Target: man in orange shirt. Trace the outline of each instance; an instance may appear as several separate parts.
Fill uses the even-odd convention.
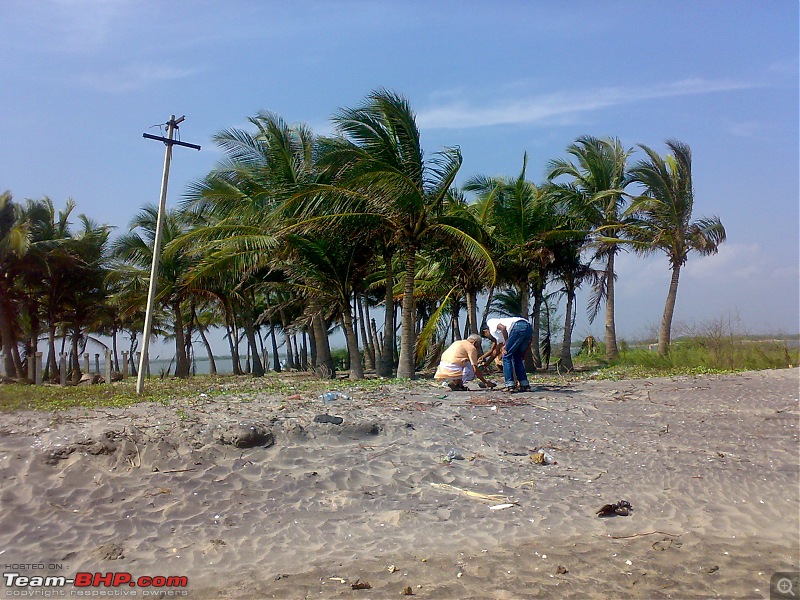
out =
[[[443,353],[433,379],[438,380],[444,380],[452,390],[465,390],[464,384],[476,378],[480,379],[489,388],[496,387],[495,383],[485,379],[478,366],[478,350],[481,344],[481,339],[480,335],[472,334],[465,340],[459,340],[450,345]]]

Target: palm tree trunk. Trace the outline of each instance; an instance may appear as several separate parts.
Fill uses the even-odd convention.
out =
[[[468,317],[469,333],[472,334],[478,334],[479,323],[477,321],[477,292],[469,289],[466,293],[467,313]]]
[[[661,356],[668,356],[671,340],[671,325],[673,317],[677,294],[681,265],[677,263],[673,263],[671,279],[667,298],[659,332],[658,351]]]
[[[377,326],[375,320],[371,319],[369,324],[370,330],[370,335],[375,352],[375,356],[376,374],[378,366],[381,364],[382,357],[381,350],[382,343],[378,334],[377,330]]]
[[[28,366],[29,377],[32,384],[35,380],[35,370],[38,366],[35,356],[38,351],[38,341],[40,330],[40,321],[34,305],[28,308],[30,332],[28,347],[26,353],[26,359]]]
[[[300,366],[303,371],[308,371],[308,356],[307,333],[307,328],[305,325],[302,327],[301,334],[302,343],[301,348],[301,361]]]
[[[225,317],[225,323],[231,356],[232,364],[232,370],[234,375],[241,375],[242,372],[237,342],[235,319],[235,315],[233,311],[233,306],[226,297],[223,301],[223,309]]]
[[[237,375],[241,374],[240,362],[239,361],[238,350],[235,345],[234,340],[234,333],[232,328],[230,325],[226,325],[227,334],[226,337],[228,340],[229,345],[229,349],[231,353],[232,369],[233,374]]]
[[[313,371],[313,366],[316,365],[316,344],[315,333],[312,320],[310,324],[312,326],[308,329],[309,335],[309,343],[310,363]]]
[[[120,372],[119,360],[118,343],[118,329],[117,325],[114,325],[112,333],[112,344],[113,352],[114,372]]]
[[[605,333],[606,359],[611,360],[618,356],[618,352],[615,328],[615,308],[614,265],[616,248],[609,253],[606,271],[606,290]]]
[[[354,380],[363,379],[364,375],[355,328],[353,327],[352,309],[348,300],[342,303],[342,323],[345,333],[349,357],[350,367],[349,379]]]
[[[288,320],[281,302],[279,306],[279,315],[282,329],[284,336],[284,343],[286,350],[287,368],[292,369],[296,368],[295,358],[290,338],[290,333],[288,329]]]
[[[130,372],[133,377],[138,377],[137,369],[135,357],[136,355],[136,350],[138,346],[138,338],[137,340],[138,332],[132,328],[130,331],[130,342],[128,359],[130,370]],[[65,338],[66,341],[66,335]]]
[[[331,355],[327,327],[321,313],[321,307],[317,299],[313,299],[309,301],[309,306],[312,312],[312,326],[316,345],[315,370],[320,377],[332,379],[335,378],[335,369]]]
[[[402,323],[398,324],[398,317],[397,312],[402,309],[402,299],[399,307],[395,305],[392,316],[393,320],[392,322],[393,336],[393,358],[394,364],[399,365],[399,359],[400,353],[398,345],[398,340],[401,339],[399,333],[401,329]]]
[[[546,298],[543,294],[542,299],[542,303],[544,306],[544,313],[546,322],[545,335],[544,339],[540,343],[542,358],[542,363],[546,371],[549,370],[550,362],[552,351],[552,346],[551,342],[552,338],[550,311],[550,308]]]
[[[300,354],[298,348],[297,337],[294,332],[290,337],[292,345],[294,356],[294,364],[296,369],[300,369],[301,365]]]
[[[270,333],[272,350],[273,360],[273,371],[278,372],[282,371],[278,350],[278,347],[275,330],[275,325],[273,317],[274,313],[270,308],[270,295],[268,292],[265,296],[265,302],[267,311]]]
[[[281,367],[279,356],[274,324],[271,315],[269,320],[270,326],[270,335],[272,344],[273,358],[273,370],[276,372],[281,372],[282,368]]]
[[[483,311],[481,319],[481,324],[485,322],[487,318],[493,298],[494,292],[494,286],[491,286],[487,298],[486,304]]]
[[[460,329],[460,311],[459,307],[460,303],[460,299],[458,295],[454,294],[452,298],[452,306],[453,306],[451,318],[451,328],[452,326],[451,343],[462,339]]]
[[[80,370],[79,347],[80,331],[78,327],[76,327],[72,334],[71,345],[72,349],[71,353],[72,363],[72,381],[75,385],[79,383],[82,375]]]
[[[543,291],[538,283],[535,283],[533,293],[534,301],[533,305],[532,326],[533,333],[532,338],[532,350],[531,354],[534,367],[541,370],[542,364],[540,349],[541,308]]]
[[[375,355],[371,335],[368,334],[367,329],[367,325],[368,321],[365,317],[364,304],[364,299],[356,293],[356,298],[360,331],[364,346],[365,370],[370,371],[375,369]]]
[[[394,327],[393,323],[394,315],[394,303],[393,286],[394,276],[392,268],[392,253],[388,248],[384,248],[383,252],[383,256],[386,279],[385,282],[385,296],[383,337],[382,344],[378,344],[379,352],[375,352],[380,356],[376,356],[376,368],[378,376],[385,377],[392,377],[394,366]]]
[[[48,330],[48,357],[45,369],[45,375],[48,380],[56,380],[60,374],[58,361],[56,357],[55,341],[56,335],[55,319],[49,318],[50,323]]]
[[[203,344],[206,349],[209,361],[209,374],[216,375],[217,371],[214,357],[212,349],[210,344],[205,334],[204,328],[198,321],[198,330],[200,334],[201,338]]]
[[[530,283],[528,279],[520,282],[518,287],[520,303],[520,316],[527,320],[531,320],[530,307]],[[531,343],[531,351],[525,354],[524,363],[526,371],[530,373],[535,372],[536,368],[533,356],[533,337]]]
[[[530,296],[530,287],[529,282],[526,280],[518,282],[517,288],[519,297],[520,311],[520,316],[526,319],[530,318],[529,312]]]
[[[261,328],[257,326],[256,331],[256,335],[259,346],[260,354],[261,361],[265,372],[268,371],[268,365],[269,355],[264,343],[264,337],[261,333]]]
[[[194,324],[196,316],[194,308],[194,300],[192,300],[190,304],[189,320],[186,324],[185,328],[184,343],[187,373],[194,374],[192,370],[192,365],[194,362],[194,356],[192,340],[194,333]]]
[[[414,248],[410,246],[405,249],[405,266],[403,292],[401,324],[401,344],[397,378],[415,379],[415,347],[416,335],[415,328],[416,314],[414,297],[416,265],[416,253]]]
[[[259,377],[263,376],[265,372],[259,356],[259,351],[255,334],[255,330],[252,319],[245,319],[244,327],[252,362],[252,373],[254,377]]]
[[[10,377],[15,372],[18,379],[22,379],[24,375],[22,363],[18,350],[16,337],[15,337],[12,324],[11,313],[7,304],[4,299],[0,298],[0,338],[5,356],[5,372]]]
[[[564,330],[561,353],[561,364],[566,370],[571,371],[574,367],[571,356],[571,340],[573,324],[572,316],[575,292],[571,285],[567,285],[567,300]]]
[[[185,339],[185,333],[183,327],[183,323],[180,302],[174,302],[173,305],[174,319],[175,317],[174,325],[176,352],[176,367],[175,376],[181,378],[185,378],[189,376],[189,369],[188,358],[186,354]]]

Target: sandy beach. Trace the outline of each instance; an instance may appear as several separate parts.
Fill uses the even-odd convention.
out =
[[[397,598],[409,593],[418,598],[769,598],[772,574],[800,570],[800,446],[798,435],[800,370],[790,369],[739,374],[616,381],[572,381],[534,386],[530,393],[514,394],[482,390],[451,392],[426,381],[350,393],[344,380],[332,387],[352,396],[326,404],[312,394],[239,396],[234,390],[209,389],[208,394],[122,409],[77,410],[55,413],[16,412],[0,415],[0,556],[6,573],[35,576],[114,572],[142,576],[187,577],[187,587],[63,587],[66,597],[78,592],[196,598]],[[597,517],[598,508],[625,499],[634,507],[628,516]],[[57,588],[16,587],[4,576],[2,597],[19,597]],[[555,464],[535,462],[542,447]]]

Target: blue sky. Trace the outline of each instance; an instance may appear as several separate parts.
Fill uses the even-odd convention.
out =
[[[180,131],[183,140],[203,145],[203,150],[175,149],[167,203],[177,205],[188,183],[205,175],[221,156],[209,139],[221,129],[246,126],[246,118],[267,109],[292,122],[304,122],[320,133],[330,133],[329,117],[340,107],[358,105],[370,91],[383,86],[407,96],[416,112],[427,154],[449,145],[460,145],[464,158],[459,183],[474,175],[518,175],[525,151],[529,153],[529,179],[541,183],[549,159],[565,156],[564,150],[578,135],[618,136],[627,147],[643,143],[665,153],[664,139],[676,138],[692,146],[697,216],[718,215],[726,227],[729,240],[715,257],[691,256],[681,279],[675,321],[701,321],[732,315],[750,332],[798,332],[799,195],[798,170],[798,4],[795,0],[655,1],[450,1],[316,2],[89,0],[4,0],[0,5],[0,189],[9,189],[16,201],[48,195],[59,208],[72,196],[78,211],[123,230],[141,205],[158,201],[164,146],[141,137],[174,114],[187,116]],[[630,339],[649,334],[660,319],[669,280],[667,259],[659,254],[647,260],[625,255],[618,261],[617,320],[619,334]],[[583,296],[575,337],[603,333],[601,320],[588,325]]]

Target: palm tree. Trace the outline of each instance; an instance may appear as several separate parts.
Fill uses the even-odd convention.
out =
[[[492,248],[496,258],[500,280],[515,287],[520,309],[518,315],[527,318],[533,317],[532,364],[526,364],[527,369],[541,366],[539,349],[540,309],[548,270],[554,259],[552,248],[553,231],[559,227],[559,220],[554,199],[549,187],[540,188],[526,179],[527,157],[525,152],[520,175],[514,178],[476,176],[465,183],[464,190],[478,193],[478,201],[475,206],[475,211],[484,216],[486,227],[491,232]],[[534,301],[531,309],[530,302],[531,292]]]
[[[375,229],[370,229],[370,239],[374,239],[377,247],[370,265],[370,271],[359,284],[357,288],[360,293],[359,311],[365,345],[365,352],[368,347],[372,362],[377,375],[381,377],[392,377],[395,369],[395,343],[394,339],[395,323],[395,298],[396,270],[392,263],[391,250]],[[384,315],[383,334],[379,336],[377,323],[370,313],[370,307],[377,307],[384,304]]]
[[[443,206],[462,162],[460,150],[454,147],[444,149],[428,160],[424,159],[414,113],[406,99],[385,89],[371,92],[360,108],[342,110],[332,119],[340,138],[326,140],[322,162],[330,171],[333,183],[310,190],[318,199],[306,206],[310,216],[324,207],[331,219],[360,219],[365,228],[372,226],[376,245],[383,249],[385,267],[391,266],[391,254],[398,249],[402,259],[402,297],[401,344],[397,376],[401,378],[415,378],[416,310],[414,293],[417,253],[432,238],[449,238],[455,240],[466,253],[473,256],[487,256],[484,248],[473,238],[460,229],[458,219],[444,214]],[[393,332],[384,327],[385,340],[392,341]],[[390,286],[387,281],[387,325]]]
[[[450,271],[456,284],[463,293],[466,305],[468,333],[478,335],[480,322],[477,313],[479,293],[494,286],[497,278],[497,271],[495,263],[496,256],[491,235],[492,226],[485,206],[480,203],[469,203],[461,190],[452,190],[446,206],[448,214],[459,217],[461,221],[461,229],[480,242],[487,249],[488,259],[482,256],[479,260],[462,255],[458,247],[446,243],[442,245],[443,257],[451,264]]]
[[[191,309],[192,311],[192,317],[202,342],[206,350],[209,363],[209,375],[217,375],[217,370],[216,363],[212,348],[206,334],[209,328],[221,325],[220,314],[208,300],[202,300],[198,303],[193,302]]]
[[[180,377],[188,377],[190,367],[188,358],[182,305],[189,296],[189,292],[183,281],[185,275],[193,264],[193,259],[187,248],[184,252],[166,252],[167,246],[188,230],[191,225],[191,220],[186,214],[171,208],[164,216],[163,238],[166,250],[161,257],[158,273],[157,292],[157,301],[165,308],[170,310],[174,325],[176,356],[176,367],[175,376]],[[129,232],[119,237],[113,244],[114,255],[128,265],[119,265],[118,270],[129,278],[138,281],[137,286],[143,286],[148,276],[152,258],[153,246],[158,215],[158,207],[148,204],[131,221]]]
[[[318,151],[316,138],[308,127],[302,124],[290,126],[273,113],[262,112],[248,120],[258,129],[255,134],[234,128],[215,135],[215,141],[226,152],[226,160],[202,180],[192,185],[187,193],[185,206],[209,220],[205,226],[197,227],[176,242],[177,246],[192,245],[204,254],[197,266],[189,275],[188,282],[200,286],[200,280],[230,278],[228,289],[243,285],[258,285],[253,276],[269,279],[264,284],[284,279],[281,262],[287,251],[286,236],[303,233],[303,229],[296,226],[297,219],[291,207],[283,203],[295,193],[319,181],[319,172],[316,165]],[[311,295],[306,305],[313,332],[317,372],[331,376],[335,375],[323,313],[324,305]],[[271,320],[273,316],[271,308],[264,317]],[[245,315],[246,327],[251,316]],[[289,325],[281,320],[282,327]],[[269,293],[265,288],[259,292]]]
[[[494,295],[490,304],[489,312],[504,317],[513,317],[524,313],[522,306],[522,301],[519,292],[516,288],[509,288]]]
[[[9,276],[13,271],[15,305],[18,314],[16,321],[23,333],[25,354],[30,374],[33,366],[33,357],[37,351],[42,328],[47,324],[49,331],[49,345],[48,368],[51,372],[55,365],[55,335],[63,302],[62,294],[71,284],[71,269],[80,258],[70,247],[70,235],[67,219],[75,204],[69,200],[65,211],[59,211],[58,220],[52,201],[46,197],[41,200],[28,199],[19,212],[19,221],[25,224],[27,249],[23,259],[9,266]]]
[[[362,379],[364,374],[360,355],[351,301],[355,284],[367,273],[367,264],[365,259],[369,254],[363,241],[359,241],[357,231],[344,239],[337,233],[327,237],[292,235],[287,240],[287,245],[290,249],[290,255],[284,268],[290,280],[303,292],[323,301],[327,306],[334,307],[344,329],[350,364],[350,379]]]
[[[87,336],[90,325],[101,321],[108,295],[106,284],[109,250],[108,243],[111,227],[106,225],[100,225],[84,215],[79,215],[80,228],[71,239],[70,244],[76,255],[81,258],[73,266],[70,272],[70,284],[63,296],[64,307],[63,324],[65,331],[70,331],[72,338],[72,360],[73,382],[80,380],[80,370],[78,354],[79,342]]]
[[[13,202],[11,193],[7,191],[0,195],[0,344],[5,356],[5,373],[9,375],[14,373],[18,379],[24,377],[23,365],[19,354],[16,321],[14,317],[16,313],[15,290],[16,275],[20,272],[22,259],[28,250],[30,243],[30,233],[28,224],[22,217],[21,207]]]
[[[644,145],[639,146],[648,155],[648,159],[638,161],[630,171],[632,180],[644,186],[644,194],[635,198],[627,212],[632,221],[626,230],[635,250],[645,254],[659,249],[667,254],[672,272],[670,284],[659,332],[658,352],[662,355],[667,355],[669,351],[672,322],[681,268],[686,263],[689,251],[695,251],[702,255],[715,254],[726,238],[726,232],[719,218],[714,216],[692,221],[694,194],[692,179],[691,149],[688,145],[676,140],[668,140],[666,144],[672,153],[662,157],[655,151]]]
[[[594,259],[601,259],[605,264],[605,270],[597,281],[589,308],[589,318],[591,323],[598,313],[600,304],[605,298],[605,335],[606,357],[613,360],[618,354],[615,325],[615,298],[614,291],[615,277],[614,262],[621,245],[615,240],[624,226],[625,188],[629,182],[626,170],[626,162],[632,151],[623,147],[618,138],[599,139],[591,136],[581,136],[567,148],[567,153],[574,157],[578,164],[562,159],[552,160],[549,164],[548,177],[551,181],[564,175],[572,179],[566,183],[554,183],[562,195],[569,196],[570,209],[581,214],[591,232],[591,240],[588,245],[594,249]]]
[[[26,267],[22,275],[27,319],[30,330],[29,352],[36,352],[42,320],[48,329],[48,354],[46,371],[52,379],[58,369],[58,361],[56,357],[55,340],[58,327],[62,321],[65,297],[73,285],[73,270],[80,269],[83,258],[76,247],[76,241],[70,229],[70,217],[76,205],[72,199],[67,200],[64,210],[56,211],[52,201],[46,196],[40,200],[27,200],[22,216],[28,223],[30,235],[30,244],[25,263]]]
[[[566,299],[564,326],[560,359],[561,366],[569,372],[573,369],[571,350],[572,335],[575,321],[575,302],[576,292],[583,282],[589,281],[595,283],[597,279],[597,272],[591,268],[590,264],[583,261],[582,251],[586,242],[586,236],[578,233],[558,241],[554,248],[555,260],[552,268],[556,278],[563,286],[560,291],[565,295]]]
[[[148,286],[147,274],[137,267],[112,256],[106,278],[106,285],[109,296],[107,302],[109,311],[114,311],[118,331],[127,334],[129,338],[128,357],[128,366],[133,376],[137,375],[136,352],[139,346],[139,335],[143,332],[146,313]],[[158,307],[154,307],[152,330],[152,336],[165,336],[167,333],[164,327],[166,322],[166,314]]]
[[[497,274],[489,248],[491,241],[486,225],[486,220],[475,208],[475,204],[468,204],[465,195],[459,190],[451,188],[444,205],[444,213],[458,225],[459,230],[481,243],[487,249],[484,256],[470,256],[463,252],[458,241],[450,237],[432,238],[419,254],[415,288],[420,326],[417,341],[417,362],[426,358],[430,362],[437,359],[443,348],[447,329],[451,334],[451,341],[462,338],[459,320],[461,309],[466,309],[466,321],[462,336],[479,333],[479,323],[477,313],[478,295],[482,290],[493,287]]]

